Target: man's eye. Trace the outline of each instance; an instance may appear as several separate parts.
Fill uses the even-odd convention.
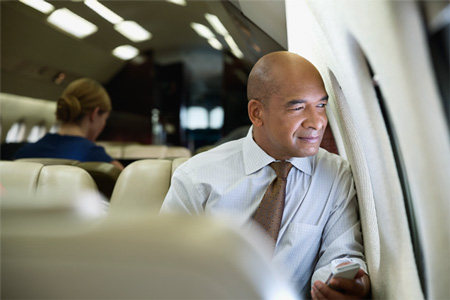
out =
[[[300,110],[304,108],[303,106],[298,106],[300,107],[296,107],[291,110],[297,111]]]
[[[325,108],[327,104],[323,103],[321,105],[320,103],[317,107],[321,108]]]

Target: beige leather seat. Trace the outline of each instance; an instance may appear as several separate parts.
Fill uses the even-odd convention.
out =
[[[68,159],[56,158],[19,158],[21,159],[17,159],[14,161],[29,162],[35,162],[40,163],[44,165],[75,165],[79,163],[79,161],[77,160]]]
[[[59,222],[59,229],[46,231],[31,227],[29,231],[17,232],[7,226],[3,230],[1,238],[2,248],[1,256],[2,266],[2,298],[11,299],[217,299],[297,299],[268,262],[268,255],[259,249],[257,240],[242,230],[235,230],[216,220],[183,216],[158,216],[152,217],[131,214],[120,218],[109,217],[91,227],[73,223],[69,225]]]
[[[87,171],[91,175],[95,182],[99,191],[108,199],[110,199],[116,182],[121,172],[122,171],[110,163],[100,162],[81,162],[77,160],[54,158],[22,158],[15,161],[28,162],[35,162],[40,163],[46,165],[71,165],[79,167]]]
[[[29,198],[45,196],[53,197],[56,194],[69,195],[73,195],[85,190],[90,191],[98,192],[97,187],[91,176],[84,170],[74,166],[62,165],[50,165],[46,166],[40,163],[15,161],[0,161],[0,182],[3,189],[2,193],[10,196],[16,194]]]
[[[117,145],[110,145],[106,146],[108,153],[114,153],[116,155],[122,154],[121,155],[120,159],[128,160],[143,159],[164,159],[182,157],[191,157],[191,151],[187,148],[179,146],[153,145],[133,144],[129,144]],[[121,148],[120,152],[117,147]]]
[[[180,166],[183,163],[189,159],[189,157],[181,157],[174,159],[172,163],[172,175],[175,172],[176,168]]]
[[[188,157],[183,157],[170,160],[150,159],[140,160],[132,163],[123,170],[116,183],[110,202],[110,208],[111,212],[120,212],[124,210],[141,210],[154,213],[159,213],[162,204],[170,186],[172,174],[177,167],[189,159]]]
[[[98,162],[78,162],[76,166],[85,170],[91,175],[95,182],[97,186],[99,191],[108,199],[110,199],[116,183],[118,178],[122,171],[110,163]]]
[[[166,157],[167,150],[167,146],[161,145],[126,145],[128,146],[124,146],[123,153],[123,158],[126,159],[135,159],[154,158],[158,158],[162,159]]]
[[[117,159],[121,159],[123,156],[123,147],[122,145],[110,144],[104,145],[98,144],[104,147],[107,154],[111,156],[112,158]]]
[[[172,173],[172,161],[168,160],[150,159],[136,161],[127,166],[122,172],[119,177],[111,197],[110,206],[111,212],[120,212],[124,210],[141,210],[149,212],[158,213],[169,187]]]
[[[192,156],[192,155],[191,151],[187,148],[178,146],[171,146],[167,148],[166,158],[176,158],[181,157],[188,158]]]

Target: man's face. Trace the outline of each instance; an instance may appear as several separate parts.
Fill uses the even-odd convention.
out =
[[[285,80],[278,91],[267,102],[263,108],[263,124],[262,128],[265,135],[263,148],[268,154],[277,159],[288,159],[292,157],[303,157],[315,155],[318,151],[321,142],[327,125],[326,106],[328,102],[328,97],[322,81],[318,76],[310,78],[303,78],[299,80],[294,75]]]

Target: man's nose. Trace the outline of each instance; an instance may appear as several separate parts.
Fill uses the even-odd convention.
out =
[[[308,128],[316,130],[320,130],[325,126],[326,122],[326,117],[323,113],[319,113],[315,108],[307,108],[305,112],[306,112],[306,116],[302,124],[304,128]]]

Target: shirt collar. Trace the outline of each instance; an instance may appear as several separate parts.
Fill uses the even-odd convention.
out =
[[[246,175],[251,174],[261,169],[272,162],[276,160],[265,152],[264,150],[260,148],[258,144],[254,141],[252,131],[254,126],[251,126],[244,140],[243,147],[243,153],[244,163]],[[312,174],[313,165],[315,160],[315,156],[311,156],[309,157],[294,157],[288,160],[295,167],[308,175]]]

